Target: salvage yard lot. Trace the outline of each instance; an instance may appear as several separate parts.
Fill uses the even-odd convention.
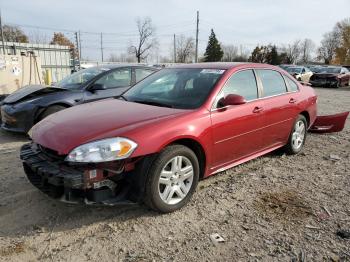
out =
[[[304,150],[300,155],[289,156],[276,152],[252,161],[200,182],[198,189],[189,205],[177,212],[164,215],[157,214],[142,206],[106,207],[90,207],[67,205],[50,199],[31,186],[24,176],[19,158],[19,149],[27,138],[0,131],[0,260],[6,261],[13,260],[83,261],[88,259],[106,261],[190,261],[197,260],[272,261],[333,260],[350,260],[350,239],[343,239],[335,234],[339,230],[350,230],[350,123],[349,118],[344,132],[326,135],[309,134]],[[337,89],[315,89],[319,96],[319,114],[330,114],[350,110],[350,88]],[[211,241],[210,235],[216,233],[224,238],[225,242],[216,244]]]

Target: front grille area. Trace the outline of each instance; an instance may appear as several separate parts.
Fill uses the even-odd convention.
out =
[[[63,160],[58,158],[54,158],[41,150],[40,149],[37,144],[33,143],[22,145],[20,156],[23,162],[24,167],[29,180],[37,187],[42,190],[39,185],[48,184],[55,186],[61,186],[73,188],[82,188],[84,185],[84,168],[72,167],[68,166]],[[37,182],[40,181],[40,184]]]
[[[44,147],[40,145],[36,145],[40,151],[44,154],[49,158],[53,160],[61,160],[63,161],[66,157],[66,155],[59,155],[57,151]]]

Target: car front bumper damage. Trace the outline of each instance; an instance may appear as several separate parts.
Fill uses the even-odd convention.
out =
[[[9,131],[19,133],[27,133],[28,131],[34,123],[33,122],[34,116],[32,115],[34,111],[30,108],[24,107],[26,108],[21,109],[15,108],[13,105],[5,104],[1,106],[1,128],[7,131]]]
[[[61,157],[48,153],[35,143],[22,145],[20,157],[23,162],[23,167],[29,181],[42,192],[52,197],[68,203],[103,204],[104,205],[118,205],[136,203],[138,198],[134,194],[137,190],[132,192],[133,188],[126,177],[133,172],[126,172],[124,162],[114,163],[113,172],[108,168],[103,169],[99,167],[88,165],[83,165],[71,166]]]

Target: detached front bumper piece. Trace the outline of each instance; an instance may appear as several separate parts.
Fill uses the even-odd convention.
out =
[[[108,171],[102,170],[86,165],[71,166],[64,160],[64,156],[58,156],[51,150],[45,149],[34,143],[22,145],[20,157],[23,162],[23,167],[29,181],[42,192],[53,198],[57,198],[64,202],[74,203],[97,204],[113,205],[130,203],[132,202],[127,199],[129,188],[123,179],[123,172],[118,172],[108,173]]]
[[[309,130],[310,132],[319,133],[329,133],[338,132],[342,131],[345,125],[349,112],[344,112],[336,114],[332,115],[322,116],[317,116],[316,120],[315,121]]]

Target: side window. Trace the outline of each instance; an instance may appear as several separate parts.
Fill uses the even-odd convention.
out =
[[[108,89],[121,87],[125,87],[130,86],[131,80],[131,70],[129,69],[120,69],[109,73],[96,81],[95,84],[100,84],[102,85],[104,89]]]
[[[136,79],[136,83],[140,81],[146,77],[154,72],[154,71],[146,69],[136,68],[135,71]]]
[[[257,83],[256,82],[255,76],[252,70],[245,70],[233,74],[231,77],[226,83],[220,95],[222,97],[226,96],[229,94],[234,94],[239,95],[244,97],[247,101],[257,99],[258,95]]]
[[[257,70],[259,76],[262,82],[264,92],[264,97],[265,97],[282,94],[286,92],[286,86],[284,81],[280,73],[276,71],[266,69],[263,70]]]
[[[298,87],[296,83],[288,77],[286,76],[285,75],[285,79],[289,87],[290,91],[298,91]]]

